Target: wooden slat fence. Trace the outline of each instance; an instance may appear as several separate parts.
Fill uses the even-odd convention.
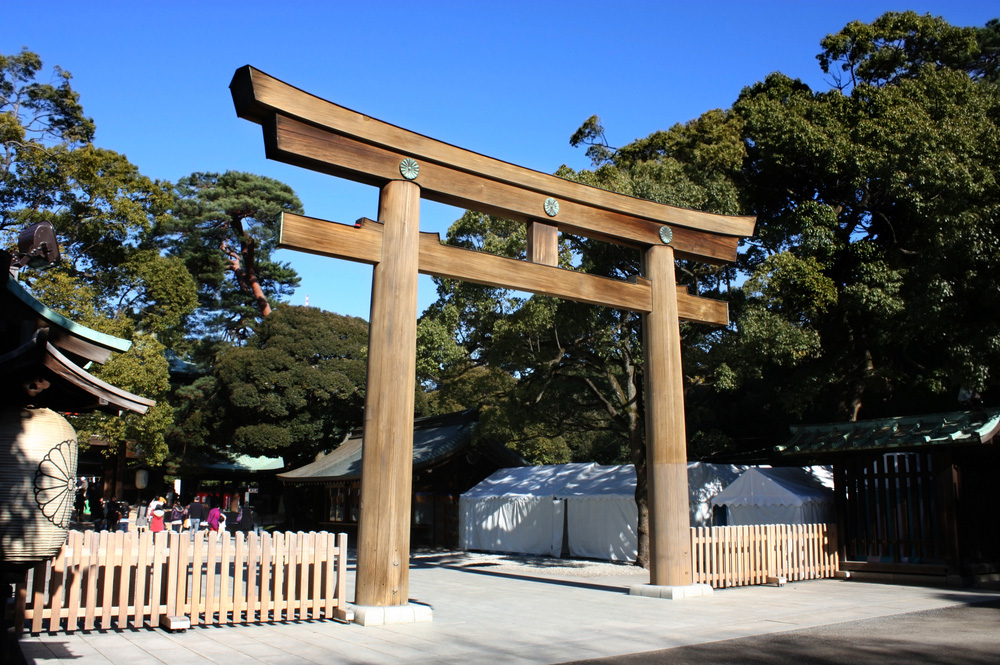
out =
[[[15,609],[16,631],[29,629],[32,633],[159,626],[161,616],[188,616],[192,625],[209,624],[262,623],[287,620],[343,618],[346,607],[347,536],[324,532],[248,533],[201,533],[192,543],[189,533],[122,533],[69,531],[66,543],[56,557],[33,568],[16,588]]]
[[[713,589],[766,583],[769,577],[783,577],[790,581],[829,578],[834,577],[839,567],[835,524],[808,524],[804,525],[765,525],[691,528],[691,549],[693,582],[712,585]]]

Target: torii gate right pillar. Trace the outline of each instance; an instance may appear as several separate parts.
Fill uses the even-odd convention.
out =
[[[644,274],[650,281],[652,289],[652,309],[644,315],[643,326],[648,495],[650,530],[650,587],[687,587],[692,584],[686,444],[680,334],[676,293],[674,251],[669,245],[647,247],[643,256]],[[633,588],[633,592],[651,596],[647,589]]]

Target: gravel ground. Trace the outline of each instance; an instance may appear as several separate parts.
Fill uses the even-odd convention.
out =
[[[522,572],[537,575],[584,577],[598,577],[632,575],[640,577],[646,574],[645,570],[632,564],[582,559],[565,559],[549,557],[503,553],[494,553],[436,550],[438,551],[419,551],[412,554],[415,563],[423,562],[434,565],[444,565],[449,567],[513,573]]]

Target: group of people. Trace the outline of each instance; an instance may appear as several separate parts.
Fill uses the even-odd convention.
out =
[[[169,530],[176,532],[189,531],[192,539],[202,530],[218,531],[225,530],[226,517],[217,506],[209,507],[196,497],[187,507],[175,500],[170,506],[163,496],[155,498],[147,504],[141,502],[137,519],[137,525],[141,532],[147,528],[154,533]]]
[[[78,485],[74,505],[76,521],[84,521],[86,514],[96,530],[100,531],[107,530],[112,532],[120,530],[127,533],[130,520],[130,507],[126,501],[113,497],[107,503],[96,489],[84,483]]]
[[[135,511],[135,528],[140,533],[148,530],[155,533],[170,530],[178,533],[189,531],[193,540],[196,534],[205,531],[227,531],[226,517],[214,499],[212,505],[196,496],[186,507],[178,500],[168,501],[164,496],[158,496],[149,501],[141,500]],[[79,478],[77,484],[75,507],[77,521],[83,521],[88,514],[95,530],[104,530],[128,532],[131,521],[131,508],[127,502],[114,497],[108,502],[104,501],[98,484],[88,483],[86,478]],[[250,504],[244,504],[237,510],[235,529],[241,531],[260,531],[260,520],[258,514]]]
[[[164,496],[153,498],[148,504],[144,501],[140,503],[137,515],[137,528],[141,532],[147,528],[153,533],[170,530],[178,533],[188,531],[192,540],[202,531],[226,531],[226,516],[217,505],[210,506],[196,498],[186,506],[175,500],[170,506]],[[259,518],[252,506],[244,504],[237,514],[236,530],[253,531],[259,529]]]
[[[82,522],[89,519],[97,530],[108,530],[113,531],[118,530],[122,515],[127,517],[129,508],[127,502],[121,501],[114,497],[108,502],[104,500],[99,484],[90,483],[86,477],[79,477],[76,482],[74,509],[76,521]]]

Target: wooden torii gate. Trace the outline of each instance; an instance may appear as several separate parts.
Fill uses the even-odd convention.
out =
[[[679,319],[727,325],[727,303],[692,296],[675,282],[675,257],[718,263],[736,261],[738,239],[753,234],[754,218],[722,216],[672,207],[609,192],[506,163],[393,126],[326,101],[247,66],[237,70],[230,86],[238,116],[262,125],[266,157],[381,188],[377,222],[367,221],[351,226],[290,214],[283,216],[279,247],[372,264],[373,277],[355,602],[361,606],[389,607],[408,604],[408,589],[418,272],[634,311],[643,314],[643,332],[650,530],[650,573],[652,586],[673,587],[691,585],[687,472]],[[437,234],[419,233],[419,198],[523,221],[528,225],[528,260],[523,261],[442,245]],[[560,231],[640,249],[643,260],[642,275],[625,282],[558,268],[558,235]]]

